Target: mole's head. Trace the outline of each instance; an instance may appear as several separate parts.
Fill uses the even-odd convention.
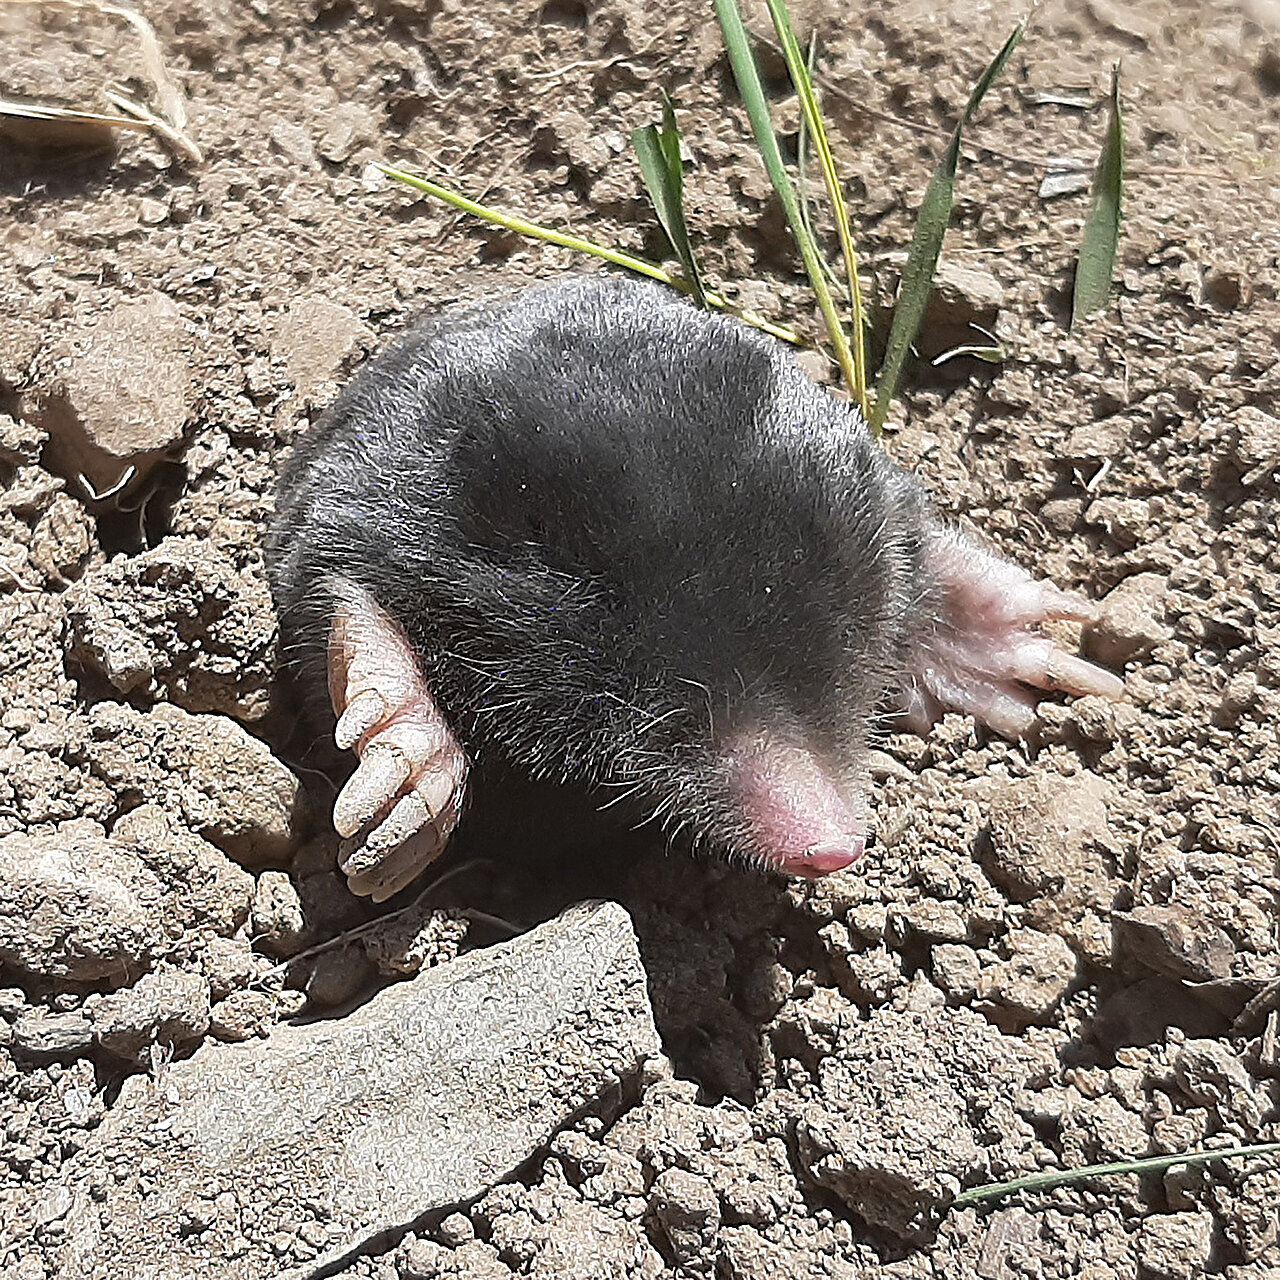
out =
[[[698,319],[689,347],[654,357],[606,326],[588,360],[569,348],[525,351],[502,365],[501,383],[457,449],[451,481],[458,542],[468,549],[449,633],[424,636],[423,651],[448,654],[430,676],[473,754],[494,753],[536,777],[587,782],[605,803],[691,835],[696,843],[795,874],[819,876],[859,858],[867,830],[866,738],[887,686],[901,665],[919,607],[924,520],[918,492],[887,465],[855,414],[814,387],[769,341],[739,326]]]

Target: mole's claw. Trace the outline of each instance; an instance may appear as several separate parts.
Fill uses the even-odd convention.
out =
[[[390,812],[364,839],[364,849],[369,857],[381,858],[433,820],[434,815],[417,791],[411,791],[397,799]]]
[[[1123,696],[1124,682],[1114,674],[1062,649],[1046,638],[1037,638],[1017,646],[1009,664],[1009,674],[1016,679],[1047,690],[1063,691],[1078,695],[1094,694],[1114,698]]]
[[[342,836],[353,836],[393,800],[411,772],[411,766],[404,754],[392,745],[374,745],[366,750],[357,769],[348,780],[335,801],[333,816],[335,830]]]
[[[445,843],[433,827],[428,826],[378,859],[366,859],[359,856],[359,850],[353,850],[350,855],[340,858],[340,865],[347,876],[350,889],[356,895],[369,897],[379,903],[391,897],[413,881],[443,850]]]
[[[344,839],[339,861],[353,891],[382,900],[406,885],[443,850],[460,816],[467,772],[467,758],[425,684],[414,650],[402,628],[367,593],[351,588],[334,617],[329,648],[329,685],[337,722],[333,738],[340,748],[353,747],[360,763],[335,800],[333,826]]]
[[[387,718],[390,708],[385,698],[375,689],[365,689],[348,702],[337,722],[334,733],[335,743],[339,749],[345,750],[351,748],[370,730]]]
[[[999,689],[993,689],[986,696],[978,698],[970,709],[976,718],[1001,735],[1013,739],[1023,736],[1035,722],[1037,714],[1034,702],[1025,696]]]
[[[924,679],[938,718],[947,711],[956,711],[971,715],[1001,735],[1016,739],[1024,734],[1036,720],[1035,700],[1028,692],[999,680],[987,679],[976,670],[963,668],[955,654],[951,654],[952,665],[947,669],[938,668],[925,672]]]
[[[1093,621],[1098,615],[1098,608],[1094,603],[1074,593],[1063,591],[1046,582],[1040,582],[1036,584],[1040,591],[1040,603],[1037,620],[1057,619],[1084,622]]]

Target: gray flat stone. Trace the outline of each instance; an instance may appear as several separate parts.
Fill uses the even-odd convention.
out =
[[[387,1230],[403,1228],[426,1211],[469,1200],[511,1175],[572,1117],[637,1076],[645,1060],[660,1052],[635,939],[626,911],[609,903],[578,907],[516,940],[468,955],[387,990],[343,1018],[277,1029],[267,1041],[210,1045],[152,1078],[134,1075],[67,1180],[75,1196],[56,1273],[67,1280],[178,1280],[196,1276],[219,1280],[303,1280]]]

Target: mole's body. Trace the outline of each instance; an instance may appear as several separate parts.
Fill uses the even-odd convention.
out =
[[[267,555],[287,653],[307,693],[331,700],[340,747],[354,746],[362,761],[334,808],[353,888],[383,897],[409,881],[443,846],[460,814],[469,769],[574,784],[713,847],[798,874],[823,874],[860,855],[866,822],[863,776],[867,727],[894,688],[924,722],[945,706],[971,710],[1007,733],[1026,727],[1034,702],[1018,683],[1115,693],[1116,679],[1062,653],[1029,628],[1050,615],[1086,615],[1088,608],[976,549],[942,526],[916,483],[889,463],[853,412],[810,383],[775,342],[736,322],[697,311],[666,291],[622,279],[580,278],[428,319],[362,372],[285,468]]]

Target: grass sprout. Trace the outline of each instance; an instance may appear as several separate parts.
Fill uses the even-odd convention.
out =
[[[1073,331],[1079,322],[1106,305],[1113,277],[1122,213],[1123,169],[1123,122],[1119,90],[1120,70],[1118,63],[1113,69],[1110,88],[1107,131],[1093,179],[1090,208],[1084,226],[1074,283],[1071,324]]]
[[[963,132],[992,84],[1003,69],[1022,38],[1026,28],[1026,22],[1019,23],[977,82],[925,191],[902,276],[898,298],[878,382],[876,400],[867,422],[874,436],[880,434],[903,369],[923,319],[953,205],[955,184]]]
[[[786,0],[765,0],[801,111],[794,182],[784,162],[765,91],[738,0],[712,0],[727,55],[763,163],[797,247],[843,380],[874,436],[879,437],[922,324],[953,208],[958,167],[966,132],[987,93],[1026,34],[1026,20],[1018,24],[977,80],[928,183],[917,215],[872,401],[867,364],[867,326],[856,248],[841,183],[815,89],[814,64],[817,41],[811,39],[807,60],[794,33]],[[631,134],[645,187],[681,272],[675,274],[662,264],[488,207],[424,176],[385,163],[377,167],[389,177],[495,226],[592,256],[677,289],[702,306],[725,311],[782,340],[801,346],[813,345],[793,329],[736,307],[725,295],[707,287],[696,260],[684,208],[684,173],[679,129],[672,101],[664,92],[661,124],[639,128]],[[1118,65],[1112,77],[1108,132],[1094,176],[1092,201],[1080,244],[1071,325],[1105,305],[1114,269],[1120,222],[1123,138]],[[810,144],[821,169],[843,257],[843,280],[824,258],[814,228],[805,178]],[[965,341],[932,360],[935,366],[961,356],[998,364],[1007,355],[996,337],[981,331],[991,342]],[[848,330],[840,311],[846,299],[850,316]]]
[[[650,125],[632,132],[632,141],[640,164],[642,176],[659,220],[670,244],[681,264],[693,299],[704,309],[708,306],[701,277],[693,252],[683,208],[683,164],[679,131],[672,102],[664,90],[663,95],[663,119],[661,127]]]
[[[811,201],[808,189],[809,143],[809,132],[803,112],[800,117],[797,138],[796,180],[801,212],[808,234],[816,239],[812,218]],[[814,74],[816,63],[817,43],[816,32],[811,34],[806,61],[807,69],[811,80]],[[844,287],[838,275],[824,256],[822,266],[829,282],[837,288]]]
[[[810,70],[793,32],[784,0],[766,0],[777,33],[788,71],[799,100],[804,124],[818,155],[828,196],[831,203],[846,271],[852,330],[851,350],[853,382],[850,390],[865,419],[869,410],[864,332],[865,324],[857,257],[849,225],[849,218],[829,142],[819,108]],[[799,230],[813,240],[802,198],[799,205],[802,224]]]

